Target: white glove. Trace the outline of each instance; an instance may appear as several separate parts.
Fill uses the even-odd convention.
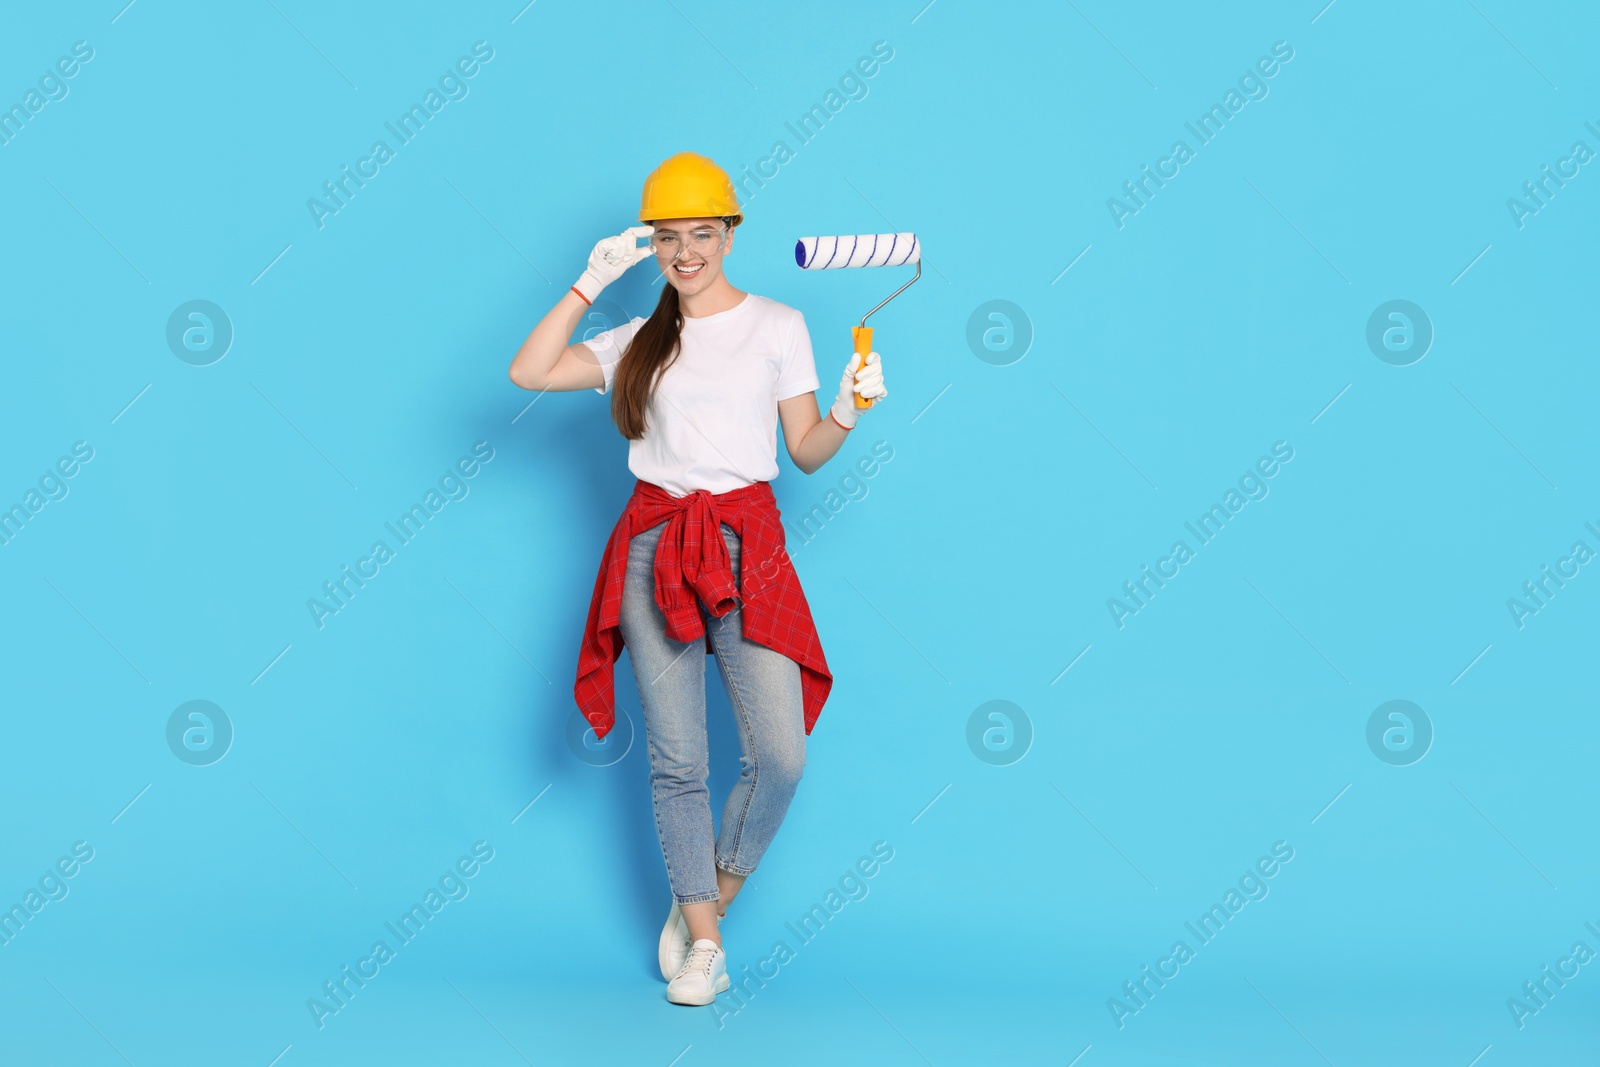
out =
[[[617,280],[630,267],[653,254],[650,246],[637,247],[637,238],[650,236],[654,232],[652,226],[641,225],[628,228],[620,235],[604,238],[596,244],[589,258],[587,267],[573,286],[591,305],[605,286]]]
[[[829,413],[847,429],[855,427],[861,411],[855,407],[854,397],[857,393],[869,399],[876,398],[881,400],[887,397],[887,390],[883,383],[883,374],[878,352],[871,352],[866,356],[864,368],[860,353],[854,353],[842,376],[839,394]]]

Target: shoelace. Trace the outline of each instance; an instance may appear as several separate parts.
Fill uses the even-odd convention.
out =
[[[696,968],[698,959],[702,970],[709,976],[711,965],[716,953],[716,948],[702,948],[694,945],[690,950],[679,973],[680,976],[691,971]]]

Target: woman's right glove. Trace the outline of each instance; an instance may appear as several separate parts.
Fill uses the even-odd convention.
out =
[[[650,245],[637,247],[637,238],[650,236],[654,231],[651,225],[641,225],[628,228],[620,235],[603,238],[594,247],[589,258],[587,267],[572,288],[580,294],[587,303],[592,304],[604,287],[618,279],[630,267],[653,254]]]

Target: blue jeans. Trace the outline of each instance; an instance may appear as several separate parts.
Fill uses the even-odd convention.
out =
[[[654,599],[654,556],[666,521],[631,537],[619,624],[640,695],[647,732],[651,790],[657,829],[674,898],[680,904],[720,899],[714,867],[742,876],[754,871],[783,820],[804,769],[805,741],[800,667],[793,659],[745,638],[740,606],[719,618],[710,615],[702,601],[698,606],[727,692],[741,741],[741,773],[723,809],[720,832],[714,837],[709,799],[704,639],[678,643],[667,636],[665,617]],[[720,527],[736,581],[740,574],[740,540],[725,522]]]

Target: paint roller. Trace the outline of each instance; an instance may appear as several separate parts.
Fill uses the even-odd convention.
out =
[[[851,328],[855,352],[861,355],[863,363],[872,349],[872,328],[866,326],[867,319],[920,278],[920,245],[914,233],[852,235],[802,237],[796,241],[795,256],[798,267],[807,270],[893,266],[916,262],[916,273],[912,278],[862,317],[860,325]],[[854,404],[857,409],[869,409],[877,400],[854,394]]]

